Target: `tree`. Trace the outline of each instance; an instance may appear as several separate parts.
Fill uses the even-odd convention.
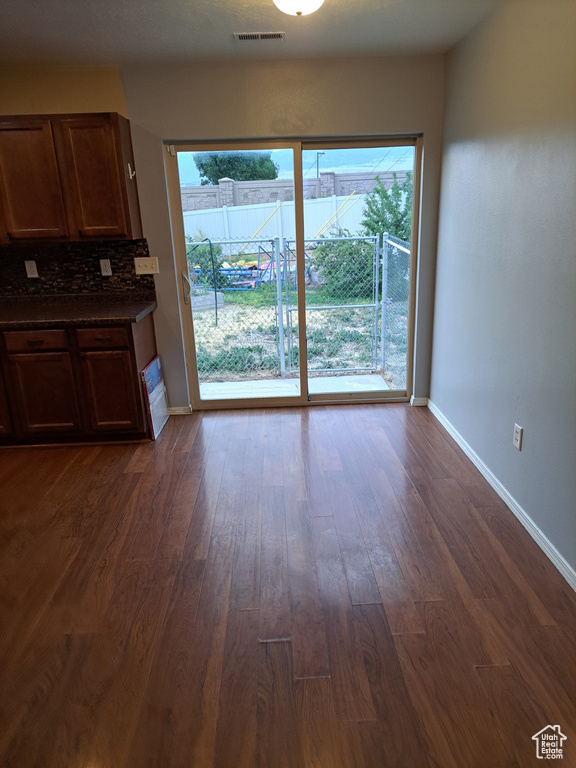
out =
[[[373,235],[387,233],[408,242],[411,236],[412,193],[413,188],[412,179],[412,173],[408,172],[405,181],[399,184],[396,173],[393,173],[393,182],[390,190],[386,189],[379,176],[376,177],[376,184],[373,190],[367,194],[364,207],[362,224],[366,235]]]
[[[412,173],[408,172],[404,181],[400,184],[395,173],[393,173],[393,182],[390,190],[386,189],[380,178],[376,176],[376,184],[373,190],[366,195],[362,223],[366,235],[380,235],[387,234],[406,243],[410,243],[413,188]],[[389,250],[387,295],[394,301],[405,301],[408,297],[408,281],[410,262],[410,255],[390,245]]]
[[[222,152],[202,152],[194,154],[194,159],[200,175],[201,185],[217,185],[219,180],[223,178],[229,178],[235,181],[268,180],[277,179],[279,166],[271,160],[271,152],[258,152],[252,151],[240,152],[224,151]]]

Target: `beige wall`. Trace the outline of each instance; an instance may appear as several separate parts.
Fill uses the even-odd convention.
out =
[[[117,112],[127,117],[126,104],[120,68],[111,66],[21,66],[0,66],[0,114],[31,114],[81,112]]]
[[[206,63],[173,66],[131,65],[123,69],[126,97],[131,121],[144,230],[152,253],[160,259],[161,272],[156,281],[159,303],[155,324],[172,406],[182,406],[188,403],[184,355],[181,339],[179,306],[167,201],[162,141],[202,139],[281,138],[319,136],[354,136],[421,133],[424,137],[423,203],[421,218],[414,396],[424,397],[428,395],[434,268],[441,144],[444,64],[443,56],[400,56],[372,59]]]
[[[576,569],[576,400],[576,45],[576,2],[565,0],[526,0],[521,3],[505,3],[450,55],[448,67],[444,153],[438,245],[431,398],[438,408],[539,529],[568,562]],[[511,445],[515,422],[525,429],[521,453]]]

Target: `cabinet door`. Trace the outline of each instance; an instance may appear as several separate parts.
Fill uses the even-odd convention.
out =
[[[71,360],[68,352],[42,352],[44,353],[14,354],[8,356],[15,399],[15,412],[19,415],[20,429],[25,433],[33,433],[74,432],[80,429],[79,414]]]
[[[79,237],[112,237],[123,238],[131,236],[121,153],[120,139],[111,116],[99,115],[61,119],[62,145],[70,197]]]
[[[68,236],[68,230],[59,169],[57,161],[51,121],[47,119],[23,118],[0,120],[0,200],[3,211],[3,226],[8,240],[43,238],[63,238]]]
[[[5,387],[2,372],[0,368],[0,435],[5,435],[12,432],[10,414],[8,406]]]
[[[137,375],[132,363],[131,355],[128,350],[96,350],[84,352],[81,357],[88,403],[88,412],[91,429],[97,431],[125,431],[141,429],[141,427],[136,395]]]

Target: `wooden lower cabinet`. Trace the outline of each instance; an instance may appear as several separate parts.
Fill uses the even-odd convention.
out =
[[[0,441],[6,444],[112,439],[144,438],[148,434],[140,372],[156,354],[152,316],[148,315],[138,323],[107,327],[43,329],[20,331],[5,331],[3,335],[3,369],[6,385],[4,393],[0,374]]]
[[[141,420],[142,412],[138,408],[134,369],[129,351],[119,350],[99,350],[86,352],[81,355],[83,374],[86,392],[90,428],[95,431],[124,431],[142,429]]]
[[[12,382],[15,401],[13,411],[17,426],[24,434],[64,432],[71,433],[80,431],[80,412],[70,354],[66,352],[40,352],[28,354],[15,354],[8,357],[10,378]]]
[[[9,408],[6,393],[6,389],[1,368],[0,369],[0,437],[11,434],[12,428]]]

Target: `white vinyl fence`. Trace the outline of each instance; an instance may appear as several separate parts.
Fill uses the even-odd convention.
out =
[[[192,239],[232,240],[255,237],[269,239],[279,238],[295,239],[294,208],[294,201],[286,201],[243,206],[227,207],[196,211],[183,212],[185,234]],[[339,229],[346,229],[353,235],[360,234],[365,195],[353,195],[304,200],[305,239],[310,239],[324,235],[334,234]]]

